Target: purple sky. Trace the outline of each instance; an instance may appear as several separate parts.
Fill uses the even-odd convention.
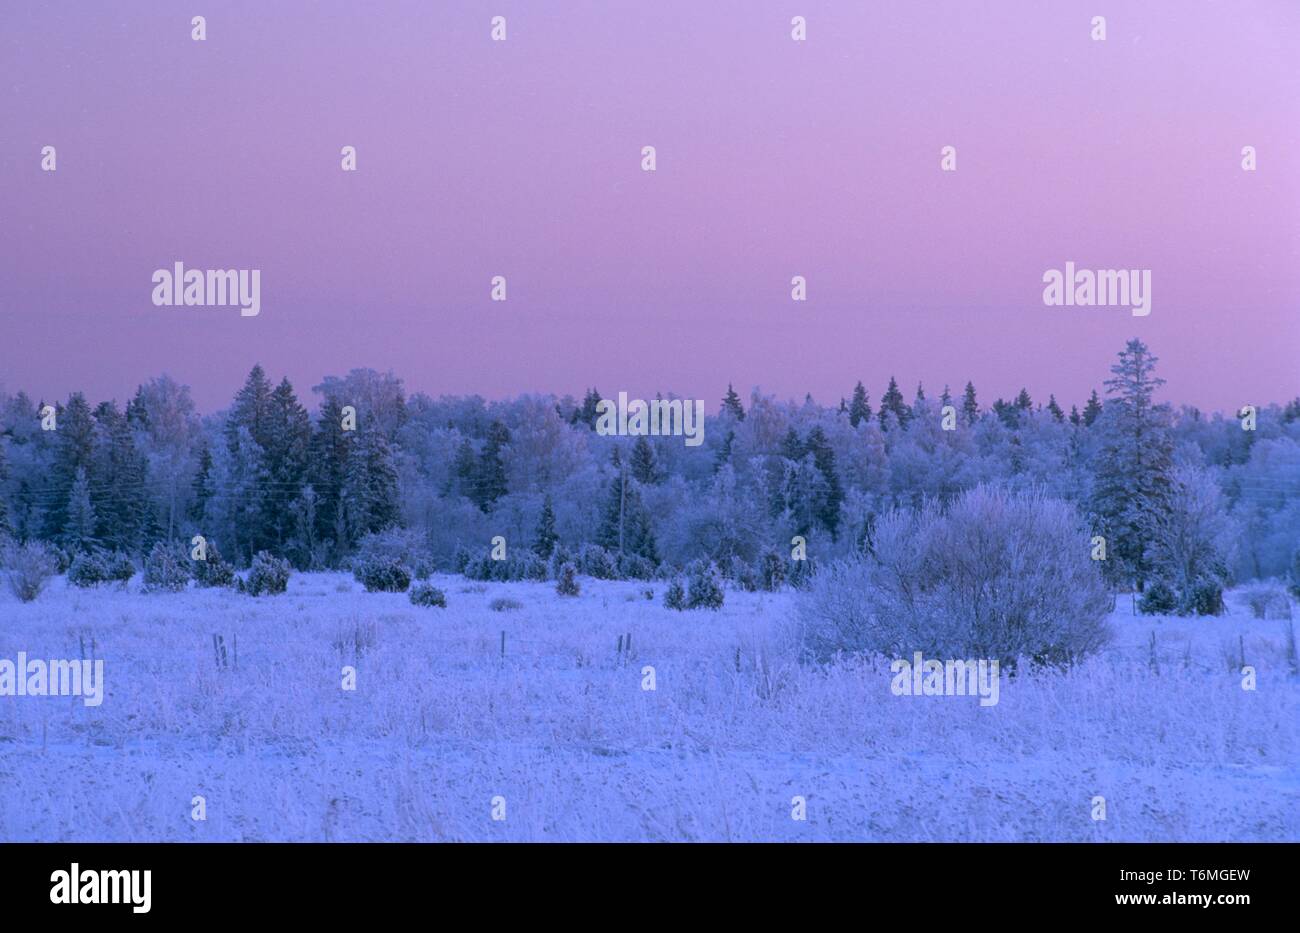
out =
[[[224,406],[254,361],[306,391],[324,375],[362,366],[394,370],[412,391],[466,393],[670,391],[717,401],[727,383],[835,402],[862,377],[875,403],[892,372],[910,390],[974,381],[984,402],[1027,386],[1035,398],[1081,403],[1129,336],[1141,336],[1161,358],[1167,399],[1218,409],[1290,399],[1300,389],[1300,4],[1292,2],[808,2],[529,3],[175,2],[40,3],[8,0],[0,8],[0,384],[41,396],[127,397],[142,379],[166,371],[192,386],[201,410]],[[1153,314],[1136,319],[1124,308],[1045,308],[1041,274],[1070,260],[1085,268],[1152,268]],[[179,260],[194,268],[260,268],[262,310],[154,308],[150,274]],[[808,277],[809,301],[790,302],[790,276]],[[508,42],[489,40],[491,15],[508,16]],[[489,279],[508,276],[509,301],[489,301]],[[939,171],[940,147],[958,147],[958,172]],[[339,149],[357,146],[359,172],[341,172]],[[640,171],[640,147],[657,146],[658,172]],[[791,42],[789,19],[807,16],[809,41]],[[192,14],[207,16],[207,42],[190,41]],[[43,145],[57,146],[58,172],[39,170]],[[1090,17],[1107,16],[1108,41],[1090,40]],[[1257,147],[1259,171],[1240,170],[1242,146]]]

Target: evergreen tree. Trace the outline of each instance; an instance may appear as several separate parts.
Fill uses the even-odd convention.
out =
[[[555,517],[550,494],[544,498],[542,511],[537,526],[533,548],[534,552],[543,560],[549,560],[558,541],[555,525]]]
[[[721,468],[729,463],[731,459],[735,437],[735,431],[729,430],[726,435],[723,442],[718,451],[713,466],[713,472],[716,474]]]
[[[1065,419],[1064,413],[1055,399],[1054,394],[1049,395],[1049,402],[1046,407],[1056,422],[1063,423]]]
[[[1082,417],[1078,410],[1077,405],[1072,405],[1069,420],[1071,424],[1077,427],[1082,423]]]
[[[968,381],[964,393],[962,408],[962,413],[965,420],[968,425],[972,425],[977,422],[980,416],[980,411],[976,396],[976,391],[972,382]]]
[[[452,465],[452,483],[458,494],[473,500],[475,478],[478,467],[478,456],[469,438],[463,438],[458,446]]]
[[[321,403],[319,416],[312,433],[307,473],[307,481],[316,494],[314,505],[317,540],[334,540],[338,559],[347,548],[347,523],[340,503],[346,478],[350,446],[354,432],[343,430],[342,404],[328,394]]]
[[[868,395],[862,382],[858,381],[853,391],[852,398],[849,408],[850,425],[856,429],[863,420],[870,420],[872,414]]]
[[[0,542],[14,534],[14,527],[10,515],[6,495],[6,491],[10,477],[10,472],[4,443],[0,442]]]
[[[95,425],[89,404],[81,393],[73,393],[62,410],[56,410],[57,428],[47,490],[43,498],[49,504],[44,516],[42,538],[51,541],[61,540],[68,522],[67,505],[79,469],[84,470],[92,489],[96,488],[97,478],[94,471]]]
[[[642,557],[653,563],[658,563],[657,547],[648,511],[643,505],[636,482],[630,477],[616,446],[611,459],[615,472],[602,514],[602,520],[596,536],[596,543],[610,552],[620,555],[628,554]]]
[[[474,492],[474,501],[484,513],[488,512],[494,503],[508,492],[507,479],[503,456],[503,450],[510,438],[509,430],[499,421],[494,421],[489,428],[485,445],[480,457],[475,475]]]
[[[948,385],[945,383],[940,399],[940,404],[941,408],[951,405],[952,399]]]
[[[347,530],[352,544],[366,534],[384,530],[399,523],[398,478],[391,449],[382,432],[376,426],[358,431],[349,451],[343,494],[343,504],[347,519]]]
[[[824,480],[824,489],[816,505],[817,520],[831,532],[832,540],[837,537],[840,515],[840,507],[844,497],[843,489],[836,466],[834,451],[820,426],[815,426],[809,433],[806,446]]]
[[[1015,407],[1026,412],[1032,410],[1032,401],[1027,389],[1022,387],[1014,403]]]
[[[602,399],[599,393],[595,388],[587,389],[582,406],[574,412],[574,423],[585,423],[590,429],[594,430],[598,417],[597,408]]]
[[[198,464],[192,486],[192,499],[190,513],[190,518],[197,524],[202,522],[206,507],[214,492],[212,481],[213,460],[211,448],[206,439],[201,439],[199,445]]]
[[[886,413],[892,413],[900,427],[905,427],[910,417],[910,411],[905,403],[901,392],[894,377],[891,376],[887,390],[882,397],[880,411],[880,419],[882,428],[887,428]]]
[[[242,388],[238,391],[228,414],[226,426],[227,438],[232,447],[236,444],[239,428],[246,428],[253,441],[263,448],[267,446],[272,389],[262,367],[258,364],[252,368]]]
[[[659,481],[659,472],[653,449],[645,435],[639,435],[633,449],[630,460],[633,480],[643,485],[653,485]]]
[[[1101,414],[1103,406],[1095,389],[1092,392],[1083,412],[1083,419],[1085,426],[1092,426],[1097,419]]]
[[[90,495],[89,482],[84,467],[77,467],[66,510],[66,522],[61,543],[71,551],[88,551],[98,543],[95,535],[96,518]]]
[[[745,417],[745,412],[740,398],[729,382],[727,392],[722,402],[722,411],[731,415],[738,421],[743,421]]]
[[[265,512],[261,520],[273,552],[281,553],[292,536],[297,518],[291,506],[299,499],[307,473],[307,466],[312,434],[310,418],[305,408],[298,401],[292,387],[286,377],[270,394],[265,415],[265,440],[263,444],[264,468],[267,478],[267,494],[264,498]]]
[[[145,489],[148,484],[148,462],[137,447],[136,436],[128,417],[120,413],[111,402],[98,407],[96,414],[99,435],[96,471],[102,491],[99,497],[92,495],[98,522],[98,539],[105,547],[126,551],[141,550],[144,542],[144,532],[154,511],[153,504]]]
[[[791,426],[782,441],[781,454],[784,458],[795,462],[802,460],[807,451],[796,430]]]
[[[1130,340],[1112,368],[1113,377],[1105,382],[1108,396],[1099,424],[1102,434],[1102,446],[1096,457],[1091,509],[1098,523],[1098,532],[1107,539],[1108,557],[1104,568],[1112,579],[1132,578],[1140,590],[1150,576],[1160,529],[1170,511],[1173,486],[1173,444],[1168,407],[1154,404],[1153,395],[1165,381],[1153,374],[1158,360],[1139,339]]]

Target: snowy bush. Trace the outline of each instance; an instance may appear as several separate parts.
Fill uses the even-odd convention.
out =
[[[764,551],[759,560],[758,582],[764,590],[771,592],[779,590],[784,586],[786,579],[786,561],[780,552],[773,548],[769,548]]]
[[[1138,611],[1143,614],[1148,615],[1172,614],[1178,606],[1177,598],[1171,587],[1162,581],[1155,581],[1147,586],[1142,596],[1138,601]]]
[[[384,555],[373,555],[366,559],[358,559],[353,561],[353,571],[355,579],[362,584],[367,592],[405,592],[411,583],[411,574],[398,557]]]
[[[490,610],[499,612],[519,610],[523,608],[523,604],[514,598],[501,596],[491,600],[489,604]]]
[[[57,570],[58,562],[51,548],[35,541],[30,541],[22,545],[11,542],[6,544],[0,556],[0,564],[11,592],[22,602],[34,601]]]
[[[1179,614],[1202,616],[1221,616],[1225,611],[1222,585],[1217,579],[1207,577],[1196,580],[1182,595],[1179,606]]]
[[[248,594],[254,596],[283,594],[286,590],[290,574],[290,566],[287,560],[277,558],[265,551],[259,551],[254,558],[247,578],[241,589]]]
[[[721,577],[715,564],[710,564],[698,566],[689,579],[686,605],[688,609],[705,609],[716,610],[722,608],[724,601],[724,594]]]
[[[414,531],[395,527],[365,535],[358,544],[356,553],[353,559],[353,567],[374,561],[382,563],[397,561],[418,579],[426,579],[431,575],[433,568],[432,558],[423,535]]]
[[[625,553],[617,559],[617,576],[622,579],[635,580],[647,580],[652,579],[655,573],[655,564],[648,559],[638,554]]]
[[[417,583],[410,589],[409,596],[410,602],[415,606],[446,608],[447,604],[444,591],[428,583]]]
[[[839,652],[879,653],[887,657],[910,657],[916,650],[935,658],[992,658],[1011,668],[1021,656],[1044,663],[1065,664],[1097,651],[1110,637],[1105,621],[1111,600],[1086,546],[1087,539],[1071,506],[1034,492],[1015,495],[979,486],[954,500],[945,512],[933,501],[918,510],[894,510],[879,522],[875,531],[875,553],[834,564],[816,574],[802,611],[800,637],[807,656],[824,661]]]
[[[1263,619],[1285,620],[1291,618],[1290,600],[1285,588],[1272,580],[1249,585],[1242,590],[1242,600],[1250,609],[1254,618]]]
[[[215,542],[208,542],[206,546],[206,559],[192,561],[192,572],[197,585],[201,587],[230,587],[234,585],[236,577],[233,566],[223,558]]]
[[[143,581],[142,591],[148,593],[180,592],[185,589],[191,577],[190,561],[182,546],[174,542],[159,541],[154,544],[144,562]]]
[[[681,611],[687,609],[687,598],[686,591],[680,580],[674,579],[669,585],[665,593],[664,602],[664,607],[673,610]]]
[[[791,587],[800,590],[806,590],[811,586],[816,570],[816,565],[811,557],[800,560],[791,560],[787,579]]]
[[[578,568],[580,572],[597,579],[608,580],[618,579],[619,575],[617,565],[614,558],[605,548],[595,544],[588,544],[583,546],[580,552],[578,562]]]
[[[561,565],[557,574],[556,591],[560,596],[568,596],[575,597],[579,595],[580,589],[576,574],[576,569],[572,563],[567,562]]]
[[[67,577],[70,585],[86,588],[112,582],[127,583],[135,573],[135,568],[129,556],[119,551],[110,552],[99,549],[78,553],[74,558],[68,570]]]
[[[747,592],[755,592],[759,587],[758,578],[753,568],[738,555],[733,555],[729,562],[730,566],[727,576],[738,588]]]

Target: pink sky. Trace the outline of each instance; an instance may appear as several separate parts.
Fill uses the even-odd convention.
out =
[[[1161,359],[1167,399],[1219,410],[1285,400],[1300,393],[1300,11],[1296,2],[778,2],[352,3],[252,2],[47,4],[10,0],[0,7],[0,384],[49,399],[76,389],[123,401],[144,378],[166,371],[192,386],[203,411],[225,405],[254,361],[306,391],[324,375],[362,366],[394,370],[412,391],[464,393],[671,391],[716,401],[728,383],[836,403],[861,377],[876,402],[891,373],[910,391],[974,380],[984,402],[1027,386],[1035,399],[1082,403],[1128,337],[1141,336]],[[1121,308],[1045,308],[1040,277],[1070,259],[1082,268],[1151,268],[1154,312],[1142,319]],[[180,259],[191,268],[260,268],[262,314],[243,319],[236,308],[154,308],[150,275]],[[489,280],[506,274],[510,300],[490,302]],[[491,15],[508,17],[508,42],[489,40]],[[958,147],[958,172],[940,172],[940,147]],[[357,146],[359,172],[340,171],[341,146]],[[793,274],[808,277],[809,301],[789,300]],[[191,42],[189,17],[207,16],[208,41]],[[641,146],[657,146],[658,172],[640,171]],[[790,17],[807,17],[808,42],[790,41]],[[58,172],[39,170],[43,145],[57,146]],[[1089,39],[1091,16],[1107,16],[1107,41]],[[1242,146],[1257,147],[1259,171],[1241,171]]]

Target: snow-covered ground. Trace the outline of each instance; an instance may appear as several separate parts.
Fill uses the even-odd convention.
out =
[[[1041,674],[1003,683],[997,706],[981,707],[976,698],[895,697],[887,666],[850,663],[823,670],[797,665],[786,632],[798,595],[729,592],[722,611],[671,612],[662,606],[663,585],[582,580],[582,596],[565,600],[548,584],[474,584],[457,577],[434,578],[449,596],[447,610],[414,608],[404,594],[369,594],[343,574],[296,574],[285,596],[254,598],[208,589],[163,596],[116,590],[80,591],[57,581],[32,605],[0,595],[0,657],[78,658],[93,645],[105,662],[105,702],[91,709],[75,698],[0,697],[0,840],[1300,840],[1300,679],[1289,672],[1285,621],[1252,619],[1230,594],[1231,614],[1217,619],[1134,618],[1124,600],[1113,618],[1118,637],[1107,653],[1067,674]],[[1242,690],[1238,656],[1259,673],[1256,691]],[[216,668],[212,634],[226,642],[229,670]],[[488,603],[505,594],[524,604],[518,611],[493,611]],[[343,666],[357,667],[356,692],[341,689]],[[796,795],[807,800],[807,820],[791,819]],[[1091,819],[1096,795],[1106,798],[1106,820]],[[197,795],[206,798],[206,821],[191,819]],[[493,820],[493,797],[505,798],[505,820]],[[654,667],[655,691],[641,689],[646,666]],[[631,653],[617,654],[619,635],[632,634]]]

